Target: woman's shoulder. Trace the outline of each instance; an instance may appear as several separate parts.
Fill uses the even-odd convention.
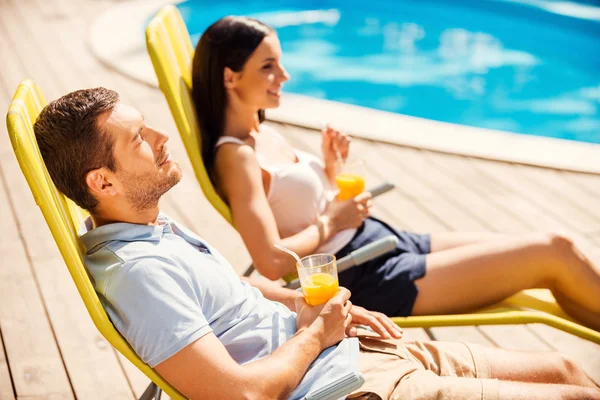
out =
[[[225,142],[218,146],[216,150],[216,159],[217,169],[219,165],[228,166],[231,164],[240,165],[244,165],[250,162],[255,163],[257,158],[256,152],[253,147],[239,139],[233,137],[234,140]]]

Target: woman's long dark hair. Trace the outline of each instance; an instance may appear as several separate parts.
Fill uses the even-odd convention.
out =
[[[247,60],[262,41],[273,29],[257,20],[245,17],[229,16],[221,19],[214,23],[202,34],[195,51],[192,68],[192,77],[193,83],[192,94],[200,127],[202,157],[210,179],[215,183],[215,146],[218,140],[224,134],[225,113],[227,102],[227,95],[224,85],[224,68],[228,67],[235,72],[241,71]],[[260,110],[258,116],[260,122],[264,121],[264,110]]]

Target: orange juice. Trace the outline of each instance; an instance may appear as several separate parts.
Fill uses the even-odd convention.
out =
[[[348,200],[356,196],[364,191],[365,186],[365,182],[363,177],[356,174],[344,173],[336,176],[336,183],[339,189],[339,193],[338,197],[340,201]]]
[[[338,291],[338,280],[334,276],[324,273],[314,273],[316,274],[309,275],[301,284],[305,299],[306,302],[310,305],[318,305],[326,302],[332,298]]]

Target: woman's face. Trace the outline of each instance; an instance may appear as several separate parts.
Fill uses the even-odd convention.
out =
[[[275,108],[279,106],[280,102],[281,91],[284,82],[289,79],[289,75],[280,61],[282,50],[277,36],[274,32],[265,37],[248,59],[241,72],[234,72],[226,68],[225,73],[225,84],[228,89],[234,90],[236,94],[243,103],[250,107],[258,109]]]

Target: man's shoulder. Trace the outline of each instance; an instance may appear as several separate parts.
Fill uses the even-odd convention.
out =
[[[126,242],[116,241],[107,244],[92,254],[87,255],[91,258],[95,255],[101,256],[98,258],[113,258],[123,265],[150,264],[157,266],[166,265],[171,266],[176,264],[176,262],[170,253],[160,246],[158,246],[154,243],[146,241],[136,241]]]
[[[177,267],[177,264],[170,254],[154,244],[146,241],[133,241],[129,242],[117,241],[109,242],[89,253],[85,257],[85,263],[88,270],[94,278],[103,280],[118,274],[135,275],[141,273],[147,273],[152,272],[153,274],[162,273]]]

